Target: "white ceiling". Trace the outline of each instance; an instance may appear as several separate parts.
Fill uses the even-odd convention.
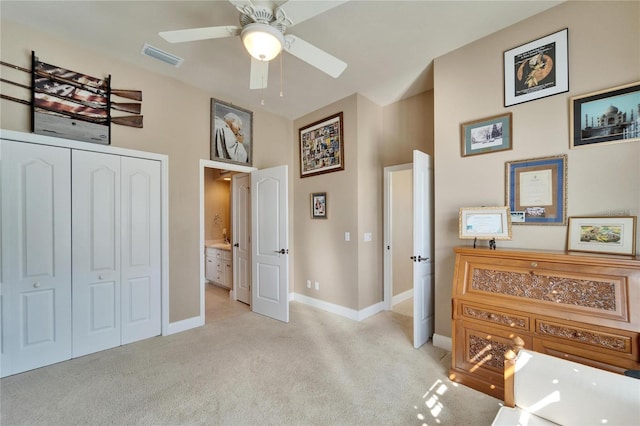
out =
[[[172,44],[157,36],[160,31],[223,25],[239,25],[239,12],[227,0],[187,1],[17,1],[0,0],[0,17],[39,29],[63,40],[69,40],[159,74],[170,76],[212,93],[219,99],[253,110],[261,108],[275,114],[294,119],[357,92],[383,106],[432,88],[432,63],[433,59],[556,5],[563,1],[429,1],[374,1],[352,0],[292,27],[287,31],[345,61],[349,66],[339,78],[334,79],[287,53],[283,54],[282,65],[283,97],[280,97],[280,57],[271,62],[269,70],[269,84],[266,90],[249,90],[250,57],[238,37]],[[177,68],[139,54],[145,42],[183,58],[183,65]],[[63,66],[42,52],[36,52],[43,60]]]

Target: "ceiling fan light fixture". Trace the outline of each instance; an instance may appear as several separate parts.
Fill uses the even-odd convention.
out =
[[[267,24],[253,23],[246,26],[242,29],[241,36],[244,45],[251,56],[261,61],[269,61],[273,59],[282,51],[284,43],[284,38],[282,33],[277,29]]]

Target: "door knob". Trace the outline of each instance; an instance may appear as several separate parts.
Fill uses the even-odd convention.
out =
[[[234,246],[235,247],[239,247],[239,243],[235,243]]]
[[[39,288],[41,284],[39,283],[41,282],[35,282],[33,285],[34,288]]]
[[[103,280],[104,278],[104,276],[102,275],[100,275],[98,276],[99,280]]]
[[[282,254],[288,254],[288,249],[284,249],[284,248],[278,251],[274,251],[277,253]]]
[[[412,256],[409,258],[415,262],[417,261],[418,262],[427,261],[430,259],[427,257],[421,257],[421,255],[416,256]]]

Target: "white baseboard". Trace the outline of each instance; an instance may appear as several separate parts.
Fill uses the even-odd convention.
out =
[[[348,318],[357,321],[361,321],[384,310],[383,302],[380,302],[358,311],[328,302],[317,299],[296,293],[290,293],[290,300],[296,301],[308,305]]]
[[[205,322],[203,317],[198,316],[175,322],[169,324],[167,331],[165,335],[169,335],[185,331],[202,326],[203,326]]]
[[[392,297],[392,306],[402,302],[413,297],[413,288],[397,295]]]
[[[448,351],[451,352],[452,350],[452,338],[450,337],[439,335],[435,333],[433,334],[432,341],[434,346]]]

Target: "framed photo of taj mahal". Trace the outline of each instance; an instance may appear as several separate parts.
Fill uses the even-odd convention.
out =
[[[640,81],[570,98],[570,148],[574,148],[626,142],[640,141]]]

